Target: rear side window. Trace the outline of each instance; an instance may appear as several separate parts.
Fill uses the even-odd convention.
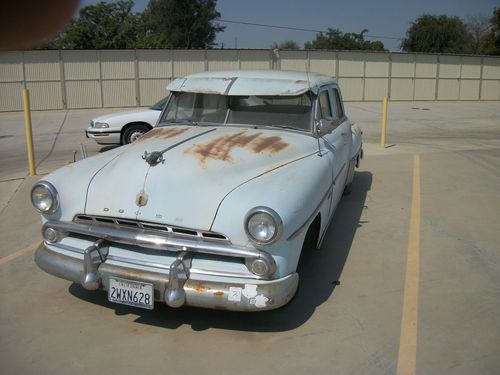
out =
[[[335,88],[334,90],[333,90],[336,103],[336,107],[338,108],[339,118],[345,117],[344,116],[344,110],[342,102],[342,99],[339,90]]]
[[[319,101],[321,113],[321,118],[333,117],[332,114],[330,101],[329,97],[328,92],[327,90],[324,90],[320,92],[319,97]]]

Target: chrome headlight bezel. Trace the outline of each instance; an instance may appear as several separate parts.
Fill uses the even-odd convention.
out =
[[[281,218],[277,212],[272,209],[268,207],[262,206],[258,206],[253,208],[246,214],[244,222],[244,226],[245,232],[249,239],[253,242],[260,245],[269,245],[278,241],[281,237],[283,233],[283,223]],[[275,230],[273,236],[267,240],[263,240],[253,237],[249,229],[249,223],[251,218],[257,214],[262,214],[266,215],[271,219],[274,224]]]
[[[59,207],[59,198],[58,193],[56,189],[50,182],[46,181],[38,181],[33,187],[31,191],[31,200],[32,204],[37,211],[42,214],[52,214],[56,212]],[[34,195],[35,191],[38,187],[45,189],[50,195],[52,201],[48,209],[44,210],[40,209],[36,203]]]
[[[94,128],[97,129],[105,129],[109,128],[109,124],[105,122],[94,122],[93,125]]]

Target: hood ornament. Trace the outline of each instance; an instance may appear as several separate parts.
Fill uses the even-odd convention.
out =
[[[143,157],[142,155],[142,159],[146,161],[152,167],[156,165],[164,162],[163,153],[160,151],[154,151],[150,153],[146,152],[145,150]]]
[[[148,201],[148,194],[146,194],[144,190],[141,190],[136,196],[136,204],[138,207],[142,207],[146,205]]]

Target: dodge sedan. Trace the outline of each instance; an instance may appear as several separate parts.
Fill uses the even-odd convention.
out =
[[[361,130],[346,117],[339,87],[332,77],[310,73],[262,70],[248,71],[205,72],[174,80],[167,87],[171,95],[156,127],[133,143],[64,167],[46,176],[33,187],[30,197],[34,206],[41,214],[43,242],[36,252],[36,264],[50,274],[81,284],[87,290],[106,290],[109,301],[149,309],[157,303],[165,303],[174,308],[186,306],[243,311],[258,311],[275,309],[288,303],[296,293],[300,276],[297,272],[300,255],[308,246],[319,247],[342,195],[349,192],[354,181],[354,171],[362,156]]]

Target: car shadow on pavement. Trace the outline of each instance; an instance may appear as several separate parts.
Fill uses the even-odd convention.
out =
[[[109,303],[106,292],[92,292],[86,290],[78,284],[72,284],[69,288],[69,292],[77,298],[114,310],[116,315],[134,314],[138,316],[135,322],[170,329],[175,329],[183,325],[190,325],[194,331],[201,331],[211,328],[256,332],[276,332],[292,330],[304,324],[313,314],[316,308],[328,300],[336,288],[342,287],[341,281],[341,274],[348,257],[357,228],[363,225],[360,218],[365,205],[367,195],[372,183],[372,176],[370,172],[363,171],[355,173],[355,180],[351,194],[342,198],[337,208],[324,240],[322,247],[318,250],[311,250],[302,258],[299,289],[294,299],[288,304],[280,309],[253,313],[246,313],[185,307],[177,309],[171,308],[162,303],[158,303],[153,310],[146,310]]]

